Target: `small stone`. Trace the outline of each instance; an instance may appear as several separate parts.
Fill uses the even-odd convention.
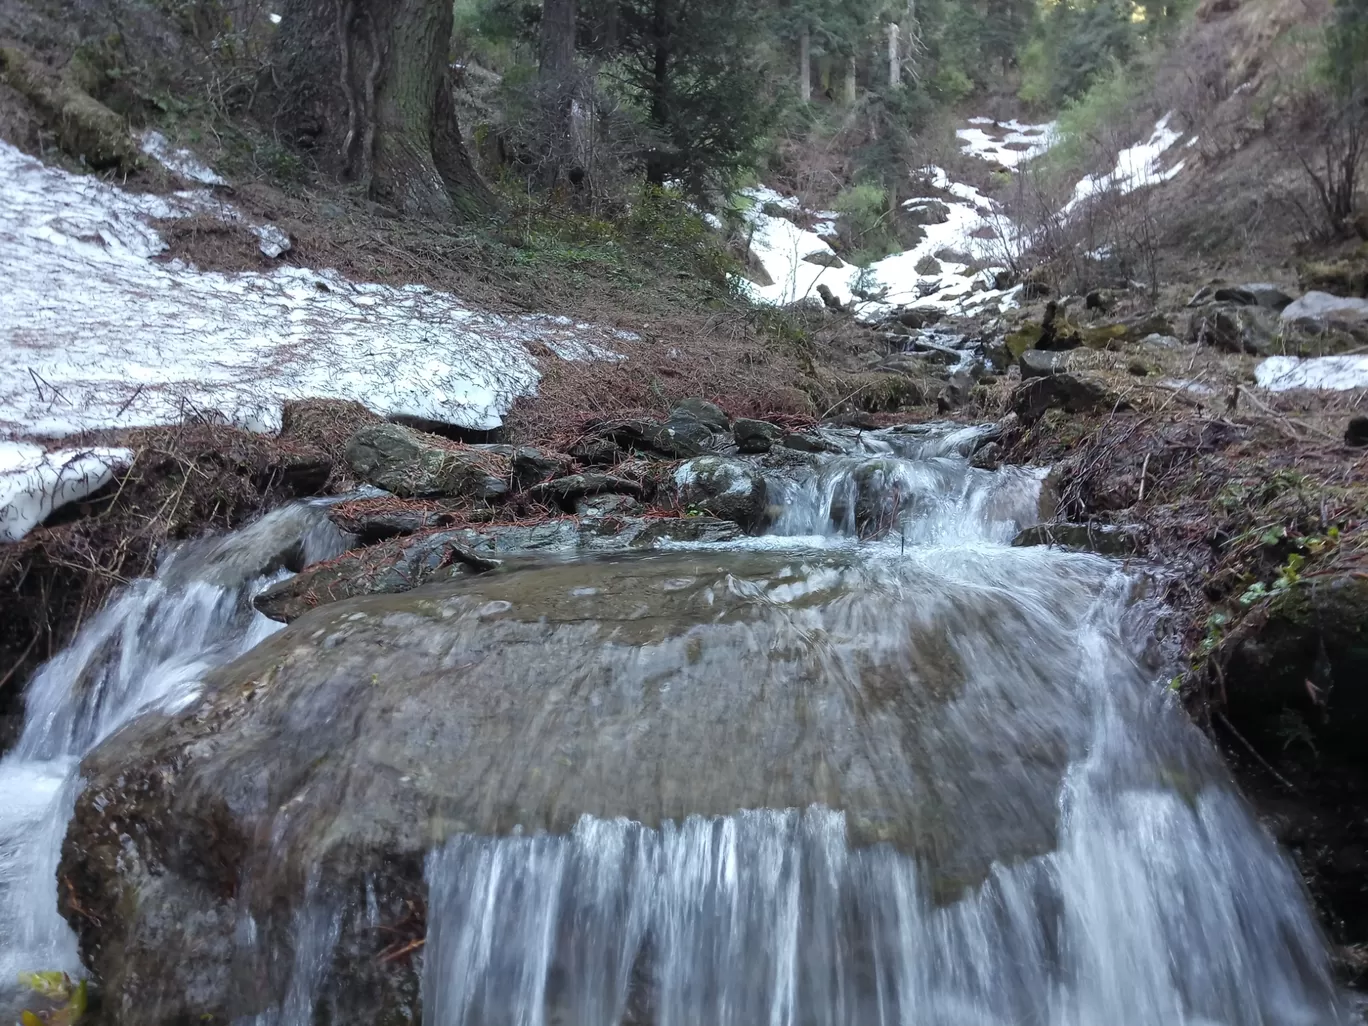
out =
[[[554,501],[568,508],[572,508],[576,500],[585,496],[608,492],[621,493],[640,496],[642,489],[639,483],[630,479],[608,474],[590,472],[562,477],[533,486],[526,491],[528,495],[535,498]]]
[[[830,252],[818,251],[806,255],[801,259],[805,262],[829,268],[837,269],[843,267],[844,264],[840,257]]]

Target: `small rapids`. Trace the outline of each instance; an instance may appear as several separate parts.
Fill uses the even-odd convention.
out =
[[[140,841],[127,839],[113,869],[141,899],[108,944],[161,943],[154,974],[121,968],[104,1003],[117,1023],[215,1020],[250,1026],[420,1021],[431,1026],[854,1026],[1319,1026],[1350,1021],[1299,881],[1168,691],[1144,576],[1099,556],[1005,544],[1042,516],[1044,472],[971,468],[972,428],[917,437],[873,436],[864,456],[837,456],[774,487],[783,508],[770,534],[741,543],[552,563],[321,608],[282,633],[250,610],[257,588],[342,545],[313,510],[293,506],[223,540],[181,548],[152,579],[131,586],[32,682],[23,741],[0,765],[0,972],[77,966],[75,940],[54,907],[59,850],[85,774],[79,817],[95,818],[163,767],[181,864],[153,887]],[[189,820],[212,805],[215,826],[240,838],[230,888],[198,884],[223,869]]]
[[[55,899],[60,848],[78,788],[77,768],[82,757],[102,740],[149,708],[177,709],[193,701],[206,670],[235,659],[282,626],[254,611],[250,597],[294,568],[340,553],[343,539],[319,511],[300,505],[279,510],[240,532],[205,542],[189,543],[170,554],[154,577],[134,582],[79,632],[73,643],[42,668],[28,686],[24,729],[15,749],[0,760],[0,1015],[9,1010],[5,995],[21,972],[81,969],[73,933],[58,914]]]

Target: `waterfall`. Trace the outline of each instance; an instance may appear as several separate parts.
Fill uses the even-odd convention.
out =
[[[769,483],[782,508],[771,534],[741,546],[776,551],[772,574],[669,562],[662,591],[718,608],[706,627],[617,639],[601,663],[576,662],[589,629],[571,613],[524,678],[510,679],[480,730],[511,728],[479,756],[487,780],[513,771],[533,743],[564,752],[564,793],[618,767],[596,762],[591,704],[634,709],[640,692],[596,683],[606,676],[650,678],[653,719],[617,727],[677,731],[698,755],[698,779],[676,774],[659,783],[673,798],[716,784],[717,766],[758,766],[707,746],[727,729],[725,680],[789,660],[763,694],[802,738],[784,751],[817,758],[831,794],[898,798],[857,811],[829,800],[796,807],[726,804],[712,814],[627,818],[587,813],[552,830],[448,827],[426,855],[417,935],[384,950],[409,953],[425,1026],[856,1026],[1320,1026],[1348,1021],[1317,927],[1292,866],[1257,824],[1210,747],[1163,685],[1166,665],[1149,644],[1158,611],[1137,573],[1098,556],[1005,544],[1049,503],[1042,470],[976,470],[967,461],[980,430],[871,432],[861,455],[831,456],[814,471]],[[249,607],[256,589],[341,545],[316,511],[291,506],[238,534],[181,548],[149,579],[129,586],[31,683],[23,738],[0,770],[0,979],[25,969],[78,968],[73,939],[53,903],[58,852],[77,789],[80,757],[135,716],[189,707],[204,676],[277,630]],[[282,918],[260,926],[239,894],[235,947],[275,989],[247,995],[235,1026],[300,1026],[349,1020],[334,1004],[345,965],[382,928],[373,882],[328,878],[329,865],[308,864],[294,905],[277,909],[264,879],[256,911]],[[463,613],[456,602],[416,645],[445,667],[516,604],[479,600]],[[532,694],[560,710],[521,735],[517,716]],[[280,813],[281,835],[312,844],[311,821]],[[482,711],[473,676],[449,703]],[[565,721],[586,732],[560,750],[552,726]],[[332,709],[315,691],[297,698],[313,718]],[[795,766],[775,766],[772,795],[801,775]],[[765,606],[764,616],[735,621],[737,603]],[[691,708],[711,718],[702,726],[669,718]],[[688,705],[687,690],[711,687],[711,704]],[[799,688],[814,666],[829,677],[823,687]],[[415,613],[391,617],[392,630],[415,630]],[[359,697],[348,722],[372,725]],[[595,602],[593,588],[571,588],[578,601]],[[540,782],[518,794],[533,809]],[[657,612],[680,616],[683,598]],[[367,652],[358,632],[346,651]]]
[[[76,770],[84,754],[133,718],[150,711],[171,712],[192,702],[205,672],[238,656],[281,627],[252,609],[251,596],[296,568],[343,551],[342,538],[320,509],[298,505],[281,508],[235,534],[181,545],[165,559],[154,577],[135,581],[118,593],[67,647],[38,671],[27,690],[24,727],[16,748],[0,760],[0,986],[0,1012],[6,1008],[5,993],[21,972],[63,970],[75,974],[81,971],[74,936],[57,911],[57,870],[62,842],[79,783]]]

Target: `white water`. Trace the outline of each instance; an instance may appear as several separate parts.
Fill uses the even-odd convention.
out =
[[[136,581],[117,595],[71,643],[36,674],[27,691],[24,729],[16,748],[0,760],[0,1015],[7,1010],[6,993],[21,972],[57,970],[80,973],[74,935],[57,911],[57,872],[61,846],[77,793],[76,770],[82,757],[99,742],[146,710],[177,710],[193,700],[205,672],[240,655],[283,626],[254,611],[250,597],[286,572],[280,563],[303,564],[341,552],[341,538],[321,512],[303,505],[279,509],[250,527],[221,539],[187,544],[171,555],[153,578]]]
[[[881,542],[865,545],[870,564],[909,581],[941,581],[936,615],[953,615],[966,680],[941,712],[942,738],[973,736],[983,718],[1008,717],[1023,733],[1001,752],[974,751],[965,766],[999,765],[993,781],[1009,808],[1014,790],[1040,778],[1031,745],[1054,736],[1061,717],[1083,728],[1056,799],[1060,815],[1054,850],[995,862],[986,877],[946,883],[944,870],[881,844],[855,845],[845,812],[829,809],[753,809],[659,826],[584,817],[570,835],[455,836],[428,856],[427,936],[421,959],[423,1022],[430,1026],[609,1026],[626,1021],[672,1026],[846,1026],[1318,1026],[1345,1021],[1321,941],[1294,872],[1230,788],[1211,753],[1162,686],[1162,671],[1144,656],[1154,609],[1135,601],[1138,581],[1101,557],[1002,546],[1036,515],[1042,474],[1011,469],[993,474],[970,469],[963,457],[973,439],[937,433],[924,438],[872,438],[875,455],[832,459],[822,473],[793,487],[780,532],[848,537],[858,496],[894,517]],[[4,970],[72,965],[71,938],[52,910],[53,870],[73,792],[68,770],[88,747],[151,704],[190,702],[202,671],[242,651],[269,630],[242,601],[256,585],[243,577],[264,546],[235,535],[193,558],[187,553],[119,599],[34,681],[24,740],[0,768],[0,787],[20,800],[3,804],[0,839],[20,856],[0,865],[0,929],[38,927],[3,949]],[[293,967],[281,1003],[238,1026],[312,1026],[343,926],[343,910],[312,873],[294,916],[292,950],[267,953]],[[913,601],[887,608],[889,648],[927,609]],[[962,831],[992,830],[989,810],[950,805]],[[944,768],[927,779],[952,793],[981,794],[985,781],[958,781]],[[955,753],[932,748],[927,767],[962,765]],[[1001,610],[1004,596],[1014,604],[1005,623],[979,623],[986,610]],[[240,943],[259,944],[253,923],[243,920]],[[868,611],[846,605],[830,624]]]

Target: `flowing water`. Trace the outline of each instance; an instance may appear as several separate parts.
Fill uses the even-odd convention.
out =
[[[308,510],[283,511],[209,549],[184,550],[116,600],[31,685],[24,739],[0,767],[0,970],[74,966],[74,941],[53,909],[57,850],[76,795],[73,768],[84,753],[99,788],[121,779],[106,761],[174,751],[197,766],[178,801],[187,818],[221,793],[262,838],[235,896],[224,898],[236,975],[220,988],[238,1026],[291,1026],[362,1021],[353,997],[377,967],[414,978],[401,1006],[430,1026],[756,1026],[845,1026],[1303,1026],[1348,1022],[1299,880],[1234,791],[1217,757],[1164,688],[1165,658],[1152,640],[1157,608],[1138,573],[1096,556],[1004,544],[1038,517],[1042,472],[974,470],[944,435],[829,460],[820,471],[772,488],[785,506],[771,534],[740,545],[548,565],[325,610],[276,637],[244,600],[276,569],[282,531],[324,553],[337,545]],[[416,850],[425,912],[416,931],[364,945],[398,916],[383,876]],[[162,984],[124,976],[145,1010],[185,1001],[187,972],[168,943]],[[166,749],[187,728],[205,672],[256,646],[254,653],[211,677],[201,724],[222,716],[223,741]],[[264,689],[251,710],[213,699],[212,688],[274,675],[291,685]],[[148,921],[189,921],[199,909],[171,904]],[[179,928],[190,945],[217,920]]]
[[[150,708],[174,709],[191,702],[206,671],[235,658],[281,627],[252,610],[250,597],[295,567],[340,553],[343,539],[320,512],[303,505],[280,510],[246,529],[220,539],[186,545],[169,555],[154,578],[139,580],[122,592],[60,653],[36,674],[27,691],[24,729],[16,747],[0,761],[0,1013],[8,1012],[16,996],[11,990],[20,972],[80,969],[74,935],[56,911],[57,868],[61,845],[78,787],[76,768],[84,755],[120,727]]]

